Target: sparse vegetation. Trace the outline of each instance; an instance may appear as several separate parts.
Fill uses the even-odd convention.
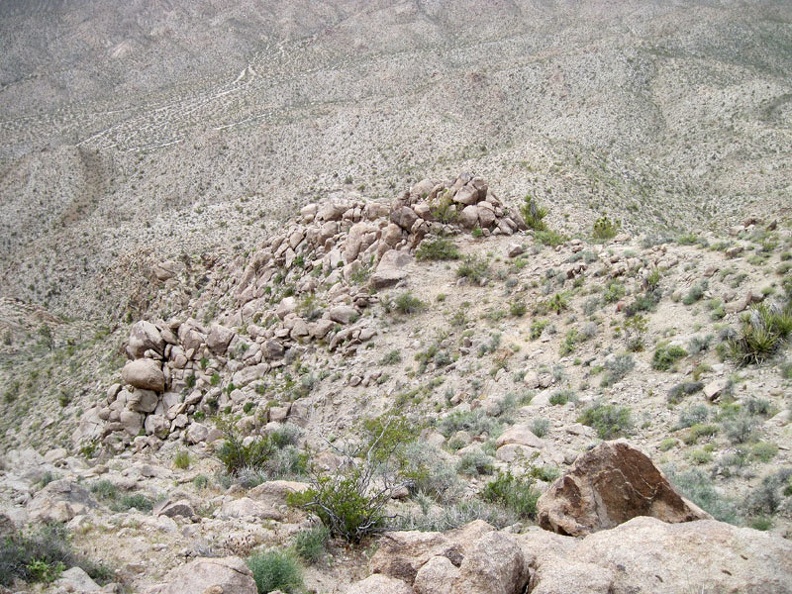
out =
[[[597,432],[600,439],[607,440],[623,436],[629,435],[632,430],[631,412],[629,408],[609,404],[595,403],[585,409],[578,419],[578,422],[593,427]]]
[[[286,594],[300,594],[303,590],[303,581],[302,570],[296,558],[289,551],[271,550],[254,554],[247,559],[247,564],[251,571],[259,594],[265,594],[279,589]]]
[[[460,254],[458,249],[452,240],[442,237],[432,239],[426,239],[422,241],[416,253],[416,259],[420,261],[425,260],[436,261],[455,260],[460,258]]]

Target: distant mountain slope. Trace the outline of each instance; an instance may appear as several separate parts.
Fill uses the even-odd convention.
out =
[[[118,316],[139,277],[112,278],[113,272],[151,254],[176,258],[217,244],[251,246],[261,239],[262,230],[331,187],[353,189],[372,197],[385,197],[426,175],[447,177],[465,169],[500,180],[507,200],[530,192],[551,203],[555,224],[575,233],[601,212],[624,220],[625,228],[675,231],[725,225],[756,210],[770,218],[790,203],[792,73],[792,9],[787,2],[724,3],[606,2],[365,2],[139,1],[129,2],[3,2],[0,9],[0,280],[5,294],[85,317]]]

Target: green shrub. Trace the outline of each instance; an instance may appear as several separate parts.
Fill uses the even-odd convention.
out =
[[[550,421],[546,418],[542,417],[540,418],[533,419],[530,425],[530,429],[537,437],[541,438],[547,435],[549,431],[550,425]]]
[[[631,355],[624,353],[618,355],[611,359],[606,360],[604,365],[605,373],[601,382],[601,387],[609,387],[621,381],[635,366],[635,361]]]
[[[696,302],[702,299],[705,293],[708,289],[708,281],[704,280],[691,287],[686,295],[683,297],[682,302],[685,305],[691,305]]]
[[[470,476],[475,476],[485,474],[492,474],[494,470],[493,458],[489,456],[479,449],[467,452],[458,461],[456,469],[459,474]]]
[[[785,491],[789,484],[790,479],[792,479],[792,468],[782,468],[782,469],[770,475],[764,477],[761,482],[746,498],[744,504],[746,508],[751,514],[765,516],[771,516],[776,514],[787,496],[785,495]]]
[[[0,545],[0,586],[11,586],[16,578],[32,583],[36,581],[48,583],[58,578],[63,570],[70,567],[79,566],[96,581],[101,584],[107,583],[113,576],[112,572],[106,567],[91,560],[73,551],[65,527],[61,525],[52,524],[43,526],[34,531],[27,533],[13,532],[5,536],[5,540]]]
[[[570,308],[569,307],[569,295],[565,292],[561,292],[555,294],[543,304],[547,309],[554,312],[558,315]]]
[[[669,480],[681,494],[709,513],[717,520],[733,524],[740,524],[740,519],[735,502],[723,496],[715,489],[710,478],[699,470],[695,469],[679,473],[673,468],[666,468],[665,473]]]
[[[179,450],[174,457],[174,466],[178,469],[184,470],[189,468],[191,463],[191,458],[189,452],[186,450]]]
[[[327,551],[327,544],[330,538],[330,532],[327,526],[319,524],[307,530],[303,530],[296,535],[294,543],[294,549],[298,556],[307,563],[314,564],[318,562],[323,558]]]
[[[287,500],[290,505],[301,507],[315,514],[328,529],[332,535],[343,538],[349,542],[356,543],[366,536],[379,531],[384,527],[386,517],[384,509],[392,494],[392,489],[383,489],[369,494],[369,488],[372,476],[370,472],[356,468],[344,474],[332,476],[326,475],[315,478],[310,488],[300,493],[293,493],[288,496]]]
[[[521,299],[510,302],[509,308],[509,312],[512,317],[521,317],[525,315],[527,311],[527,306],[524,300]]]
[[[406,444],[401,455],[400,473],[405,478],[411,492],[430,497],[432,500],[445,504],[455,501],[463,491],[463,486],[453,465],[447,462],[439,449],[421,440],[415,440]]]
[[[672,404],[677,404],[684,398],[697,392],[703,389],[704,385],[703,382],[698,381],[696,382],[682,382],[672,387],[667,394],[667,401]]]
[[[530,328],[530,332],[529,336],[530,340],[535,340],[539,338],[550,323],[548,320],[540,319],[535,319],[531,324]]]
[[[455,222],[460,215],[449,193],[444,193],[437,201],[430,206],[430,211],[434,219],[441,223],[448,224]]]
[[[410,315],[424,311],[426,308],[426,304],[420,299],[414,296],[409,292],[405,292],[396,297],[393,303],[394,309],[399,313],[403,315]]]
[[[702,437],[711,438],[717,434],[719,430],[717,425],[710,424],[696,423],[689,427],[682,437],[683,442],[687,445],[692,445],[698,442]]]
[[[458,267],[456,273],[457,277],[461,278],[465,278],[478,285],[483,285],[489,277],[490,273],[489,266],[487,260],[474,256],[467,256]]]
[[[441,237],[434,239],[426,239],[422,241],[416,253],[416,259],[420,261],[427,260],[434,261],[455,260],[460,258],[460,254],[454,242],[446,238]]]
[[[594,221],[592,232],[592,236],[595,241],[606,241],[611,239],[617,235],[621,224],[619,220],[613,221],[606,216],[602,216]]]
[[[226,427],[223,444],[217,451],[217,456],[225,466],[226,471],[229,475],[239,477],[252,486],[270,478],[279,478],[304,475],[307,470],[307,455],[300,452],[294,445],[299,435],[299,428],[291,425],[285,425],[272,433],[252,441],[246,445],[236,430],[229,426]]]
[[[513,512],[521,519],[534,519],[536,515],[536,504],[540,494],[534,487],[534,481],[528,477],[518,477],[508,471],[504,473],[499,473],[497,477],[486,485],[481,495],[485,501],[502,505]]]
[[[471,435],[476,436],[486,433],[490,437],[494,437],[500,433],[502,429],[501,423],[496,419],[490,417],[480,408],[469,411],[453,411],[441,420],[438,425],[438,430],[447,438],[458,431],[468,431]]]
[[[744,412],[732,418],[726,418],[723,422],[723,426],[724,432],[729,440],[733,444],[741,444],[753,441],[756,437],[756,433],[759,422],[752,416]]]
[[[605,303],[614,303],[620,300],[626,293],[626,288],[620,281],[611,281],[605,288],[603,296]]]
[[[575,401],[576,399],[574,392],[570,390],[559,390],[550,395],[549,400],[550,405],[565,405],[571,401]]]
[[[397,349],[394,349],[385,354],[380,360],[380,365],[394,365],[400,363],[402,360],[401,352]]]
[[[548,214],[546,209],[540,206],[536,200],[531,195],[526,195],[520,208],[520,212],[528,228],[538,231],[545,231],[547,227],[543,220],[546,216]]]
[[[792,331],[792,301],[788,301],[784,306],[762,303],[755,306],[742,316],[740,330],[738,336],[731,341],[731,352],[740,364],[759,364],[773,356],[787,341]]]
[[[534,233],[535,241],[539,244],[554,247],[561,245],[567,241],[567,237],[553,230],[539,230]]]
[[[677,361],[688,355],[687,351],[679,345],[671,345],[666,343],[662,343],[656,347],[653,355],[652,364],[653,369],[662,371],[666,371],[672,368]]]
[[[776,444],[769,442],[758,442],[751,449],[751,456],[756,460],[766,463],[772,460],[777,454],[779,449]]]
[[[274,550],[254,554],[248,558],[247,564],[251,571],[259,594],[265,594],[275,590],[279,590],[287,594],[297,594],[303,591],[304,586],[301,567],[296,558],[289,552]]]
[[[606,440],[627,435],[631,432],[632,426],[630,409],[627,407],[622,407],[614,405],[598,403],[594,403],[590,407],[586,408],[578,419],[578,422],[594,428],[601,439]]]

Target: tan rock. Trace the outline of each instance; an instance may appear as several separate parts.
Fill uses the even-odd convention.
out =
[[[413,589],[404,582],[398,579],[379,574],[374,574],[365,579],[355,583],[347,590],[347,594],[414,594]]]
[[[450,586],[458,580],[461,571],[445,556],[434,556],[427,561],[417,572],[413,586],[415,594],[448,594]]]
[[[231,329],[218,324],[214,324],[211,329],[206,339],[207,346],[212,353],[216,355],[224,355],[231,341],[235,337],[235,332]]]
[[[412,261],[412,257],[407,253],[395,250],[388,250],[382,257],[375,271],[372,275],[370,281],[371,288],[378,290],[392,286],[408,276],[408,272],[407,268]]]
[[[122,377],[125,382],[134,387],[145,390],[152,390],[156,392],[162,392],[165,388],[165,378],[160,363],[151,359],[139,359],[127,362],[122,370]]]
[[[144,594],[183,594],[190,593],[203,594],[208,592],[214,593],[237,594],[257,594],[257,588],[251,572],[243,560],[238,557],[227,557],[223,558],[200,558],[173,570],[166,576],[166,583],[146,589]]]
[[[163,353],[165,342],[159,330],[153,323],[145,321],[138,321],[132,326],[126,350],[127,354],[133,359],[142,358],[147,350],[151,350],[156,352],[161,356]]]
[[[501,532],[490,532],[476,541],[460,566],[460,577],[453,591],[459,594],[474,592],[478,594],[521,594],[529,578],[529,573],[520,547],[511,535]]]

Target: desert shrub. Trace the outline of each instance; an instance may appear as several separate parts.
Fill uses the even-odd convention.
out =
[[[792,468],[784,468],[776,472],[763,478],[761,482],[745,499],[744,504],[749,513],[756,515],[773,515],[777,513],[786,496],[785,491],[789,485],[790,478],[792,478]]]
[[[607,303],[614,303],[620,300],[626,293],[626,288],[620,281],[610,281],[607,285],[603,294],[603,300]]]
[[[455,222],[458,219],[459,213],[449,193],[444,193],[439,199],[430,206],[430,211],[434,219],[441,223],[448,224]]]
[[[698,442],[702,437],[711,438],[713,437],[718,433],[719,429],[717,425],[700,423],[696,423],[689,427],[682,437],[683,442],[687,445],[692,445]]]
[[[502,431],[502,425],[498,420],[488,416],[481,408],[470,411],[453,411],[441,420],[438,425],[438,430],[447,438],[458,431],[468,431],[471,435],[476,436],[486,433],[491,437],[497,436]]]
[[[380,365],[392,365],[400,363],[402,360],[402,356],[400,350],[394,349],[385,354],[380,360]]]
[[[583,411],[578,420],[582,424],[593,427],[597,432],[600,439],[606,440],[627,435],[631,432],[632,426],[630,408],[613,405],[598,403],[594,403]]]
[[[475,520],[482,520],[496,528],[501,529],[514,524],[518,519],[515,515],[502,505],[489,503],[478,498],[463,500],[450,505],[423,509],[420,514],[411,514],[395,518],[391,523],[390,528],[398,530],[411,530],[441,532],[455,529],[468,524]]]
[[[133,508],[143,512],[149,512],[153,509],[154,503],[149,497],[139,493],[135,493],[121,496],[115,505],[111,505],[111,509],[120,512],[127,511]]]
[[[327,545],[330,538],[330,531],[325,525],[319,524],[307,530],[303,530],[295,536],[294,545],[294,550],[301,559],[307,563],[314,564],[318,562],[323,558],[327,551]]]
[[[605,373],[601,382],[601,387],[609,387],[621,381],[635,366],[635,361],[631,355],[625,353],[618,355],[611,359],[606,360],[604,365]]]
[[[89,486],[89,490],[101,501],[109,501],[114,500],[119,496],[118,487],[110,481],[106,479],[102,479],[93,483]]]
[[[709,417],[709,410],[707,406],[703,404],[696,404],[679,413],[679,419],[676,426],[678,428],[687,428],[699,423],[703,423],[707,421]]]
[[[601,216],[594,221],[592,232],[592,238],[596,241],[606,241],[615,237],[618,233],[621,224],[619,220],[614,221],[606,216]]]
[[[722,423],[725,435],[732,444],[741,444],[753,441],[756,437],[758,426],[759,424],[756,418],[743,412],[732,418],[726,418]]]
[[[526,195],[520,208],[520,212],[527,226],[535,231],[545,231],[547,226],[543,219],[548,215],[546,208],[540,206],[536,200],[531,195]]]
[[[667,401],[672,404],[677,404],[684,398],[697,392],[703,389],[704,385],[703,382],[698,381],[696,382],[684,382],[677,384],[670,389],[667,395]]]
[[[576,396],[572,390],[562,389],[563,390],[558,390],[551,394],[549,398],[549,403],[552,405],[565,405],[571,401],[573,402],[576,401]]]
[[[416,440],[406,444],[403,451],[403,461],[401,465],[401,473],[405,478],[411,492],[421,494],[441,503],[449,503],[457,499],[463,490],[463,486],[453,465],[446,461],[437,447],[430,445],[423,441]]]
[[[550,323],[548,320],[540,319],[536,319],[532,321],[530,326],[529,337],[531,340],[535,340],[539,338]]]
[[[180,449],[174,457],[174,466],[178,469],[184,470],[189,468],[191,463],[191,458],[188,451]]]
[[[682,346],[664,343],[660,343],[656,348],[653,355],[652,364],[653,369],[664,371],[671,369],[677,361],[683,358],[688,354]]]
[[[554,312],[558,315],[570,308],[569,307],[569,295],[565,292],[560,292],[554,294],[551,298],[544,302],[544,307],[549,310]]]
[[[486,485],[481,495],[485,501],[502,505],[511,511],[520,519],[533,519],[536,515],[536,504],[540,494],[534,486],[534,481],[528,477],[518,477],[508,471],[504,473],[499,473],[496,478]]]
[[[510,302],[509,307],[509,312],[512,317],[521,317],[525,315],[527,311],[527,306],[524,300],[519,299]]]
[[[707,335],[705,336],[695,336],[690,339],[687,346],[687,350],[690,355],[696,355],[705,352],[709,350],[712,339],[712,335]]]
[[[247,564],[251,571],[259,594],[265,594],[277,590],[281,591],[287,594],[299,594],[303,589],[302,569],[298,561],[290,552],[275,550],[262,552],[257,553],[248,558]]]
[[[531,420],[530,429],[537,437],[541,438],[547,435],[550,427],[549,419],[542,417]]]
[[[450,260],[455,260],[460,258],[460,254],[454,242],[447,238],[440,237],[435,239],[427,239],[422,241],[416,253],[416,259],[420,261],[425,260],[437,261]]]
[[[385,507],[396,490],[410,485],[410,480],[404,476],[405,459],[403,453],[405,444],[414,439],[421,426],[411,420],[392,412],[363,422],[361,430],[364,439],[361,446],[336,473],[320,473],[311,477],[309,488],[300,493],[291,493],[286,500],[291,505],[300,507],[314,513],[333,535],[354,543],[384,528],[386,522]]]
[[[75,566],[79,566],[98,583],[104,584],[114,577],[110,569],[89,559],[73,550],[65,526],[52,524],[43,526],[31,532],[25,533],[13,532],[7,535],[0,546],[0,586],[11,586],[16,578],[29,582],[40,582],[49,583],[57,579],[63,570]]]
[[[535,241],[539,244],[554,247],[561,245],[567,241],[567,237],[553,230],[542,230],[538,231],[535,231],[534,236]]]
[[[778,446],[776,444],[769,442],[760,442],[755,444],[751,449],[751,457],[757,461],[766,463],[773,459],[777,454],[779,450]]]
[[[465,453],[458,462],[456,468],[458,473],[469,476],[475,476],[485,474],[491,474],[494,470],[493,458],[485,453],[480,449],[476,449]]]
[[[577,343],[581,339],[579,331],[575,328],[571,328],[566,334],[559,347],[559,355],[562,357],[575,351]]]
[[[708,289],[708,281],[704,280],[691,287],[686,295],[682,299],[682,303],[685,305],[690,305],[702,299],[705,293]]]
[[[699,470],[695,469],[677,473],[674,468],[665,468],[665,473],[669,480],[681,494],[712,515],[715,519],[732,524],[740,524],[740,518],[736,506],[733,501],[719,493],[708,476]]]
[[[424,311],[426,308],[426,304],[420,299],[414,296],[409,292],[403,292],[394,299],[393,304],[394,310],[403,315],[410,315]]]
[[[792,331],[792,300],[783,305],[762,303],[755,306],[742,316],[739,333],[730,343],[732,354],[737,360],[739,364],[758,364],[772,357],[787,341]]]
[[[478,285],[483,285],[490,276],[489,262],[485,259],[474,256],[467,256],[459,266],[456,271],[457,278],[465,278]]]
[[[280,478],[303,475],[307,470],[307,455],[300,452],[294,445],[299,435],[299,428],[289,425],[285,425],[274,432],[245,444],[240,434],[229,425],[225,427],[224,441],[217,451],[217,457],[224,463],[227,474],[243,479],[250,487],[270,478]]]

